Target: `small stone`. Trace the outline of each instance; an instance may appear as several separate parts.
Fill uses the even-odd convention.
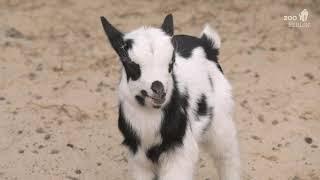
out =
[[[271,51],[275,51],[278,50],[274,47],[271,47],[270,49]]]
[[[38,95],[37,96],[36,94],[34,98],[38,100],[42,99],[42,96]]]
[[[79,178],[70,176],[66,176],[67,179],[72,180],[79,180]]]
[[[277,120],[273,120],[272,123],[272,125],[277,125],[279,122]]]
[[[241,101],[240,105],[243,107],[247,107],[245,106],[249,103],[248,102],[245,98],[245,100]]]
[[[76,175],[77,174],[81,174],[82,173],[80,169],[76,169],[78,170],[75,170]]]
[[[271,156],[266,156],[262,155],[262,158],[266,159],[270,161],[277,161],[278,159],[279,158],[273,155]]]
[[[4,101],[6,98],[4,97],[0,97],[0,101]]]
[[[291,179],[294,180],[301,180],[301,178],[297,176],[295,176]]]
[[[314,78],[313,74],[309,73],[305,73],[304,76],[308,78],[309,80],[313,80]]]
[[[31,72],[31,74],[30,72],[28,76],[30,80],[35,80],[37,75],[35,73]]]
[[[41,128],[37,128],[36,131],[37,133],[41,134],[45,133],[44,129],[40,127]]]
[[[49,140],[51,137],[51,135],[50,134],[46,134],[44,138],[45,140]]]
[[[311,145],[312,148],[318,148],[318,145]]]
[[[12,27],[13,28],[8,29],[6,33],[7,38],[8,37],[15,38],[24,38],[24,36],[21,32],[16,29]]]
[[[264,121],[264,116],[261,114],[258,115],[258,120],[263,123],[264,123],[265,119]]]
[[[24,152],[24,150],[19,150],[18,152],[21,154],[25,153]]]
[[[78,77],[77,80],[85,83],[88,81],[82,78],[83,77]]]
[[[259,140],[260,142],[261,138],[255,135],[252,135],[251,138],[255,140]]]
[[[52,149],[54,150],[51,150],[50,154],[58,154],[59,152],[60,151],[56,149]]]
[[[305,139],[304,139],[306,143],[311,144],[313,141],[313,139],[309,137],[305,137]]]
[[[63,68],[59,67],[54,67],[51,69],[55,72],[62,72],[63,70]]]
[[[249,69],[247,69],[243,72],[247,74],[251,72],[251,70]]]
[[[36,68],[36,71],[42,71],[43,69],[43,65],[42,64],[38,64]]]
[[[68,142],[67,147],[74,148],[74,145],[69,143]]]

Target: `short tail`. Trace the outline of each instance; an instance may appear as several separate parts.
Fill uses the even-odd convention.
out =
[[[205,41],[210,44],[210,45],[213,49],[217,49],[217,50],[219,49],[221,45],[221,41],[220,37],[216,31],[212,28],[211,28],[209,24],[206,24],[203,31],[202,32],[200,36],[200,38],[204,40]]]
[[[207,54],[207,58],[211,61],[215,62],[219,70],[223,73],[223,71],[218,61],[219,50],[221,45],[221,41],[220,37],[216,31],[212,28],[211,28],[209,24],[206,24],[203,31],[202,32],[200,38],[206,44],[206,48],[205,49]]]

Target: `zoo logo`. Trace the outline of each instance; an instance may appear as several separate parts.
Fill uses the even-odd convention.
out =
[[[301,13],[300,11],[299,17],[300,15],[300,20],[304,22],[305,20],[306,22],[308,17],[308,13],[307,9],[304,9]]]
[[[310,22],[307,22],[308,18],[308,16],[310,16],[308,11],[309,10],[306,9],[302,10],[299,14],[299,18],[298,20],[298,16],[294,15],[293,16],[289,15],[290,16],[284,16],[284,21],[288,21],[288,27],[299,27],[297,28],[309,27],[311,26]]]

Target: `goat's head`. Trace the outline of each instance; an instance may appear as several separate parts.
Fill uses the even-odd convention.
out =
[[[123,66],[123,75],[121,81],[122,88],[126,89],[127,100],[130,100],[143,106],[155,108],[161,108],[168,100],[171,95],[173,84],[173,78],[172,73],[175,60],[174,49],[171,40],[174,30],[172,14],[168,14],[160,28],[147,27],[143,27],[128,33],[123,33],[118,30],[112,25],[109,22],[106,18],[101,17],[102,24],[105,32],[114,50],[116,51]]]

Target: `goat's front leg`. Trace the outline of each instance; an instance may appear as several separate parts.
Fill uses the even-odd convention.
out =
[[[142,151],[138,151],[135,155],[131,155],[129,159],[129,164],[131,173],[133,177],[132,179],[137,180],[154,180],[155,176],[153,166],[151,162],[147,160],[145,156]]]
[[[165,155],[161,157],[161,161],[159,173],[159,180],[191,180],[193,179],[195,167],[198,159],[198,146],[193,137],[187,136],[184,141],[183,145],[176,147],[171,152],[170,150],[164,154]]]

